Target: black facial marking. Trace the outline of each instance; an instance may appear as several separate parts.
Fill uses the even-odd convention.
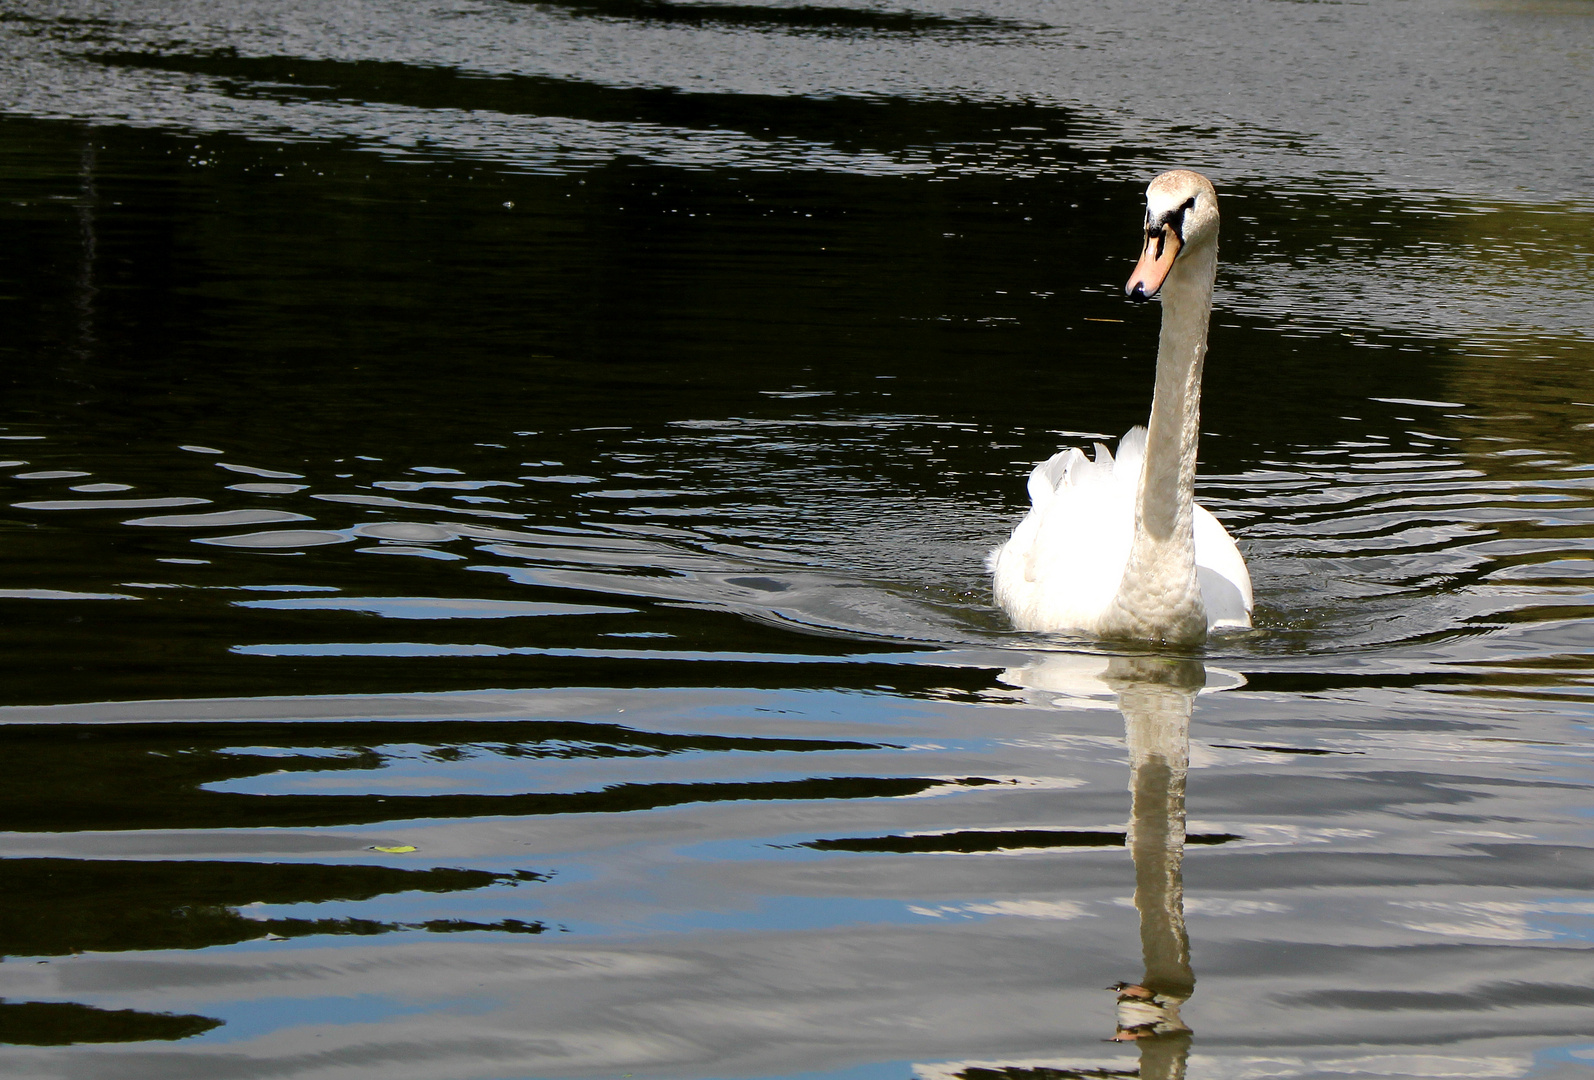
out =
[[[1165,215],[1163,220],[1172,230],[1182,245],[1184,241],[1183,234],[1183,228],[1185,212],[1194,206],[1196,199],[1193,195],[1177,208]]]
[[[1184,243],[1183,230],[1185,213],[1196,204],[1196,197],[1192,196],[1179,206],[1154,220],[1148,207],[1146,219],[1146,234],[1149,241],[1155,238],[1156,246],[1154,258],[1160,259],[1163,253],[1167,231],[1171,230],[1178,239],[1182,250]]]

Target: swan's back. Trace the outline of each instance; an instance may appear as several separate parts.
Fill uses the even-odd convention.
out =
[[[1117,458],[1097,442],[1093,461],[1077,448],[1065,450],[1036,466],[1027,481],[1032,508],[1008,541],[989,555],[987,564],[993,573],[995,598],[1019,628],[1034,631],[1103,634],[1103,622],[1119,591],[1133,541],[1135,508],[1144,460],[1146,429],[1136,426],[1121,439]],[[1197,504],[1194,509],[1195,561],[1209,629],[1249,627],[1252,600],[1249,576],[1234,541],[1213,516]]]

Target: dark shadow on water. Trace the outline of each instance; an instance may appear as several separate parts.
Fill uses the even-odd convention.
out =
[[[402,796],[360,795],[253,795],[224,792],[174,793],[169,800],[144,802],[130,812],[125,804],[102,798],[61,797],[47,815],[18,806],[0,815],[5,828],[30,830],[46,826],[53,830],[188,827],[199,821],[210,827],[319,827],[423,819],[631,812],[706,802],[872,799],[910,796],[950,786],[993,782],[979,778],[951,782],[937,778],[845,776],[762,782],[618,784],[595,791],[542,794]]]
[[[1138,1077],[1142,1074],[1136,1070],[1090,1069],[1075,1069],[1040,1066],[1009,1066],[1005,1067],[971,1067],[953,1074],[965,1080],[1113,1080]]]
[[[456,759],[464,752],[516,758],[650,758],[682,753],[805,753],[877,749],[878,744],[850,741],[681,735],[633,731],[611,725],[550,721],[482,723],[223,724],[19,725],[0,727],[0,746],[7,750],[0,771],[0,827],[35,832],[98,829],[324,826],[405,819],[624,812],[701,802],[748,800],[861,799],[913,795],[938,788],[994,783],[980,778],[814,776],[782,780],[618,783],[581,791],[487,794],[388,795],[284,793],[261,795],[210,789],[214,785],[267,774],[300,771],[348,771],[357,787],[360,773],[383,767],[382,745],[415,743],[439,763]],[[240,747],[270,747],[268,754],[245,753]]]
[[[562,117],[598,123],[643,123],[724,132],[742,132],[759,139],[790,139],[822,143],[849,150],[885,150],[965,143],[987,144],[1000,141],[1032,143],[1048,163],[1084,162],[1088,157],[1061,140],[1073,131],[1074,117],[1058,107],[1024,103],[996,105],[972,100],[945,100],[846,95],[821,97],[681,90],[647,86],[614,86],[596,82],[537,75],[482,74],[443,67],[370,60],[354,61],[212,52],[98,52],[87,58],[102,64],[210,76],[231,96],[279,101],[393,105],[422,110],[466,110],[527,117]],[[1050,182],[1067,188],[1087,179],[1059,175]],[[704,158],[706,169],[718,164]]]
[[[980,15],[953,16],[921,11],[833,6],[676,3],[663,0],[516,0],[601,18],[631,20],[672,26],[746,28],[757,30],[783,30],[841,36],[868,34],[947,37],[957,38],[1009,36],[1042,28],[1040,24]]]
[[[36,1046],[60,1046],[84,1043],[114,1043],[179,1040],[199,1035],[221,1026],[223,1021],[205,1016],[142,1012],[135,1010],[107,1010],[72,1002],[0,1002],[0,1044]]]
[[[1121,847],[1126,845],[1127,833],[1112,831],[1055,830],[997,830],[891,836],[824,839],[806,842],[802,846],[817,850],[895,853],[969,853],[1011,850],[1086,847]],[[1198,834],[1185,836],[1185,844],[1215,845],[1244,839],[1236,834]]]
[[[402,892],[453,893],[545,880],[546,875],[525,871],[506,873],[447,868],[409,870],[383,866],[205,861],[117,861],[49,858],[0,860],[8,897],[0,912],[0,956],[54,956],[81,953],[205,948],[274,936],[284,938],[326,934],[363,936],[403,931],[541,933],[545,925],[516,919],[481,924],[463,920],[435,920],[409,923],[357,918],[248,917],[239,910],[253,904],[287,905],[338,901],[359,902]]]

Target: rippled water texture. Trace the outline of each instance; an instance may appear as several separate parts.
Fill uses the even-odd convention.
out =
[[[0,0],[0,740],[0,1071],[47,1078],[755,1078],[1038,1080],[1315,1077],[1572,1078],[1594,1073],[1594,860],[1590,717],[1594,696],[1594,8],[1585,2],[848,5],[621,0],[217,3]],[[1223,259],[1207,377],[1199,496],[1236,534],[1256,582],[1258,628],[1175,658],[1015,633],[992,607],[980,559],[1020,515],[1032,462],[1145,420],[1159,309],[1122,300],[1148,177],[1175,164],[1203,168],[1223,192]]]

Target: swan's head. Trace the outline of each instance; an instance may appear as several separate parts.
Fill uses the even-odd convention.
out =
[[[1157,293],[1176,261],[1215,243],[1218,231],[1219,217],[1215,188],[1204,176],[1190,170],[1174,170],[1157,176],[1148,187],[1143,250],[1125,291],[1133,300],[1146,300]]]

